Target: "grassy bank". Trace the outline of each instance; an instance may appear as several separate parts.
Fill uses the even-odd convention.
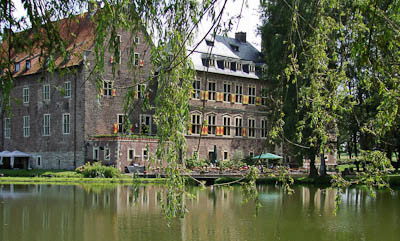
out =
[[[0,183],[35,183],[58,184],[85,183],[113,183],[118,184],[149,183],[160,184],[165,183],[165,179],[159,178],[132,178],[132,176],[126,175],[121,175],[117,178],[86,178],[80,173],[74,171],[58,170],[41,170],[37,169],[31,170],[18,170],[0,169],[0,174],[4,175],[0,179]]]

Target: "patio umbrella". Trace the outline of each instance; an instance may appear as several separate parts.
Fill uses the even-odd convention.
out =
[[[269,163],[268,160],[276,160],[283,159],[283,157],[270,153],[266,153],[256,156],[252,157],[252,160],[257,160],[266,159],[267,161],[267,168]]]

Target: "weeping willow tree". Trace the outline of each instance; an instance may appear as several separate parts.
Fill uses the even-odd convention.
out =
[[[316,156],[322,154],[332,148],[331,141],[333,137],[345,132],[352,132],[354,127],[363,136],[371,136],[374,141],[362,146],[362,160],[366,166],[357,181],[351,182],[346,181],[339,175],[334,175],[334,185],[340,188],[356,183],[364,183],[371,187],[389,187],[384,178],[390,165],[382,145],[395,147],[397,142],[395,138],[389,139],[394,129],[398,127],[400,99],[399,79],[400,23],[400,1],[370,0],[351,1],[343,0],[301,1],[293,0],[272,1],[262,1],[263,25],[261,29],[267,65],[266,79],[270,84],[269,95],[274,112],[271,117],[274,123],[271,127],[271,135],[277,143],[284,143],[292,153],[311,158],[311,166]]]
[[[163,0],[98,0],[68,0],[58,1],[28,0],[22,1],[25,13],[22,17],[16,18],[14,2],[10,0],[1,2],[1,37],[2,44],[0,69],[3,71],[0,77],[1,105],[2,116],[10,111],[9,93],[13,87],[14,77],[12,71],[13,67],[16,62],[15,56],[19,53],[28,53],[40,49],[42,73],[63,73],[71,70],[57,62],[60,58],[68,60],[71,56],[69,47],[75,36],[65,39],[61,34],[64,19],[77,22],[88,18],[95,24],[93,44],[94,54],[94,63],[90,68],[89,81],[96,81],[96,86],[101,89],[103,76],[109,74],[105,69],[105,52],[110,52],[115,58],[111,71],[114,78],[121,66],[120,61],[120,42],[118,34],[121,30],[133,38],[140,32],[144,32],[150,48],[150,56],[152,67],[151,75],[145,81],[156,82],[157,88],[154,120],[157,126],[157,133],[159,141],[156,158],[167,162],[166,170],[168,187],[164,196],[163,209],[168,219],[185,214],[184,200],[185,184],[180,172],[183,157],[185,156],[186,142],[185,136],[188,126],[189,109],[188,102],[195,73],[185,46],[193,45],[192,38],[200,22],[206,18],[211,19],[211,27],[209,32],[217,32],[215,28],[224,25],[221,19],[227,0],[171,0],[167,1]],[[132,100],[135,96],[134,87],[142,82],[133,74],[133,80],[124,98],[125,102],[124,109],[126,113],[130,113],[135,104]],[[133,42],[126,68],[130,69],[134,67],[134,52],[135,42]],[[88,9],[89,13],[82,13],[82,9]],[[85,56],[73,56],[82,59]],[[217,6],[221,2],[222,8]]]

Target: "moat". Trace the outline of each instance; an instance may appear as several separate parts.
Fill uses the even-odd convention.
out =
[[[359,188],[347,189],[344,196],[336,217],[333,213],[335,206],[335,190],[318,188],[309,186],[295,186],[295,194],[290,196],[282,193],[279,187],[271,185],[258,185],[262,206],[257,215],[254,203],[243,204],[243,195],[240,186],[225,188],[208,187],[204,189],[189,187],[188,192],[194,195],[194,199],[186,199],[188,212],[184,218],[174,219],[169,228],[163,214],[159,198],[164,187],[155,185],[139,186],[123,185],[29,185],[1,184],[0,189],[0,237],[1,241],[69,240],[73,241],[110,240],[305,240],[397,240],[400,235],[400,190],[396,189],[393,194],[387,191],[378,191],[375,198],[371,197],[366,189]]]

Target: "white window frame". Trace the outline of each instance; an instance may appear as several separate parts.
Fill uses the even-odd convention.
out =
[[[223,161],[229,160],[229,152],[226,150],[224,150],[223,153]],[[225,159],[225,153],[227,153],[227,157]]]
[[[200,135],[201,133],[202,119],[202,115],[199,113],[192,113],[191,116],[191,130],[192,134],[196,135]]]
[[[30,117],[28,116],[23,116],[23,136],[25,137],[29,137],[30,135]]]
[[[104,149],[104,160],[109,161],[111,156],[111,153],[110,148],[106,147]]]
[[[216,99],[216,95],[217,85],[216,81],[208,81],[207,85],[208,95],[208,100],[211,101],[215,101]],[[212,90],[210,87],[211,85],[212,87],[212,83],[214,85],[214,89]]]
[[[31,68],[31,60],[26,60],[25,62],[26,66],[26,70],[30,70]]]
[[[234,118],[235,122],[235,137],[242,137],[243,135],[243,118],[240,116],[238,116]]]
[[[50,101],[51,97],[50,92],[50,84],[44,84],[43,87],[43,101]]]
[[[134,66],[139,66],[140,64],[140,53],[134,52],[134,61],[133,59]]]
[[[134,161],[135,159],[135,149],[131,148],[129,148],[127,152],[127,159],[130,161]],[[130,158],[130,151],[134,152],[133,153],[132,158]]]
[[[254,85],[249,85],[248,88],[249,101],[248,102],[249,105],[255,105],[256,103],[256,86]]]
[[[112,96],[113,82],[114,81],[108,80],[103,80],[103,96]]]
[[[50,125],[51,119],[50,114],[44,114],[43,117],[43,136],[50,136]],[[45,119],[48,118],[47,120]]]
[[[5,130],[4,131],[4,138],[5,138],[9,139],[11,136],[11,122],[10,118],[5,118],[4,121],[5,121],[4,126]]]
[[[243,84],[235,84],[235,103],[242,103],[243,101]]]
[[[147,84],[138,84],[137,86],[137,90],[138,98],[141,99],[145,99],[146,96]]]
[[[123,114],[117,114],[117,121],[118,129],[118,133],[124,133],[124,125],[125,115]],[[121,123],[120,118],[122,115],[122,121]]]
[[[267,138],[268,133],[267,132],[267,123],[268,123],[266,119],[261,119],[260,130],[260,137],[263,138]]]
[[[228,82],[226,82],[222,85],[224,85],[224,100],[222,101],[227,102],[231,102],[232,88],[232,83]],[[228,88],[225,88],[228,86],[229,87],[229,91],[227,90]]]
[[[193,88],[192,99],[200,99],[201,95],[201,80],[196,78],[193,82],[192,85]]]
[[[93,159],[93,160],[98,161],[99,159],[99,147],[93,147],[93,157],[92,155]]]
[[[257,137],[256,136],[256,122],[255,118],[248,118],[248,135],[246,136],[253,138]]]
[[[64,135],[71,134],[71,122],[70,113],[64,113],[62,117],[63,118],[62,122],[62,126],[63,132]],[[66,122],[66,118],[68,118],[68,122]]]
[[[67,81],[65,82],[64,83],[64,98],[71,98],[71,81]]]
[[[142,133],[142,129],[143,125],[142,127],[143,119],[145,123],[146,122],[146,118],[149,118],[149,122],[148,129],[149,127],[148,133],[146,133],[144,134],[151,135],[152,131],[152,115],[146,114],[140,114],[140,133]]]
[[[225,115],[224,117],[223,115],[223,128],[224,126],[223,136],[231,136],[231,123],[232,119],[231,116],[229,116]],[[226,123],[226,119],[229,119],[229,123]]]
[[[207,123],[208,131],[208,135],[215,135],[216,133],[217,122],[217,118],[216,114],[212,113],[211,113],[207,115]]]
[[[266,91],[267,93],[267,88],[261,88],[261,94],[260,92],[261,100],[261,105],[262,105],[266,106],[267,104],[267,98]]]
[[[23,90],[23,103],[25,104],[29,104],[29,87],[24,87]]]
[[[36,166],[40,166],[38,167],[42,166],[42,157],[40,156],[36,156]]]
[[[149,152],[147,148],[143,148],[142,151],[142,159],[143,163],[144,161],[148,161],[149,159]],[[147,153],[146,158],[145,155],[145,150]]]

